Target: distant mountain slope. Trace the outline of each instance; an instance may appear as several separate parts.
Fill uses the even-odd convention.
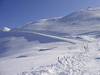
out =
[[[56,18],[50,19],[45,19],[35,22],[30,23],[14,29],[14,30],[19,31],[33,31],[43,33],[50,34],[48,33],[52,34],[56,34],[57,32],[57,36],[59,32],[60,33],[63,35],[63,34],[65,35],[67,34],[80,34],[89,32],[100,31],[100,8],[89,8],[87,9],[78,11],[71,14],[67,16],[63,17]],[[67,33],[65,34],[64,33]]]

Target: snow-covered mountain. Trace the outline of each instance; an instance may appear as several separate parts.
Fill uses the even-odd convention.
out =
[[[35,32],[53,34],[62,33],[62,36],[65,32],[65,35],[68,34],[72,35],[71,34],[75,35],[76,34],[80,34],[92,32],[98,32],[100,29],[100,8],[86,8],[88,9],[78,11],[71,14],[67,16],[56,18],[50,19],[46,19],[40,20],[36,22],[29,23],[20,27],[16,28],[16,30],[29,31],[31,30]]]
[[[29,23],[25,25],[12,29],[4,28],[4,30],[0,32],[0,75],[100,75],[100,8],[86,8],[88,9],[78,11],[71,14],[67,16],[49,19],[46,19],[40,20],[36,22]]]
[[[4,27],[3,30],[3,32],[7,32],[11,30],[10,28]]]

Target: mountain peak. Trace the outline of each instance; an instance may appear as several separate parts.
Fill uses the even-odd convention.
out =
[[[86,8],[88,9],[81,10],[68,15],[63,17],[50,19],[45,19],[30,23],[23,26],[19,27],[15,29],[15,30],[19,29],[18,30],[22,31],[26,30],[24,31],[34,31],[44,33],[44,32],[47,33],[47,32],[50,33],[55,33],[53,32],[60,33],[74,34],[78,34],[94,31],[99,31],[100,29],[100,8]]]
[[[7,32],[11,30],[10,28],[6,27],[4,27],[3,30],[3,32]]]

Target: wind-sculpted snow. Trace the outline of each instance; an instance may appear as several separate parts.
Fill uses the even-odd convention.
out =
[[[100,57],[99,59],[100,55],[100,51],[98,51],[98,50],[100,46],[100,39],[97,43],[97,41],[89,43],[84,43],[80,45],[77,45],[77,48],[75,49],[70,50],[67,52],[68,53],[62,56],[59,56],[56,63],[55,64],[47,65],[48,66],[33,67],[28,71],[25,71],[17,75],[100,75]]]
[[[29,48],[33,47],[39,44],[39,42],[37,41],[29,42],[23,37],[9,37],[7,38],[0,39],[0,58],[3,57],[10,56],[15,54],[20,53],[23,51],[26,51],[28,47]]]
[[[30,42],[33,41],[39,41],[41,43],[56,42],[58,41],[62,41],[64,40],[52,38],[44,36],[45,35],[35,34],[34,32],[28,33],[30,32],[3,32],[1,33],[2,37],[1,35],[0,38],[13,37],[18,37],[16,38],[23,37],[28,41]]]

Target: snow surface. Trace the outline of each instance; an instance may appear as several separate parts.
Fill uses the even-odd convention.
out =
[[[7,32],[11,30],[12,29],[10,29],[6,27],[4,27],[3,30],[5,32]]]
[[[89,8],[87,9],[78,11],[67,16],[63,17],[56,18],[50,19],[46,19],[40,20],[36,22],[31,22],[24,25],[11,30],[8,32],[0,32],[0,75],[100,75],[100,13],[100,8]]]
[[[55,34],[59,35],[59,33],[66,35],[67,34],[71,35],[82,34],[92,32],[98,31],[97,32],[100,30],[100,8],[89,8],[87,9],[78,11],[71,14],[67,16],[63,17],[56,18],[52,19],[45,19],[35,22],[21,26],[14,29],[14,31],[30,31],[30,30],[35,32],[44,33],[52,35],[56,35]]]

